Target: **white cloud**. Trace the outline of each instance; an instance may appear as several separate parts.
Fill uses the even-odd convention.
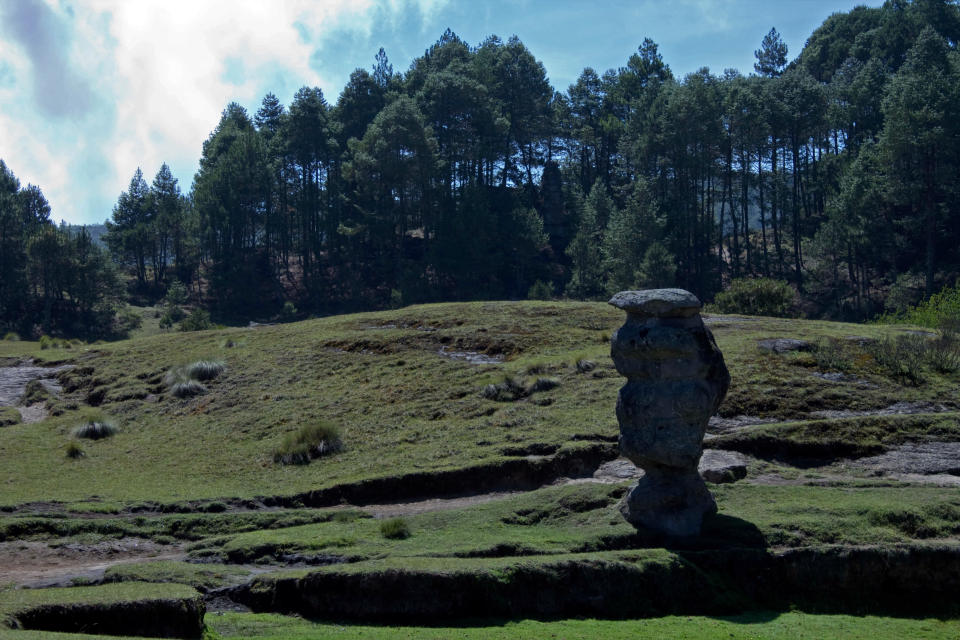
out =
[[[276,78],[282,78],[284,86],[318,85],[329,96],[335,96],[347,78],[310,67],[311,55],[330,33],[347,31],[368,35],[373,14],[398,16],[411,5],[406,0],[313,0],[215,2],[208,0],[93,0],[72,6],[44,0],[73,37],[67,54],[74,74],[88,84],[98,104],[91,115],[57,121],[44,119],[31,108],[26,82],[31,60],[10,41],[0,40],[0,64],[13,68],[18,84],[10,89],[0,85],[0,154],[17,175],[41,185],[51,202],[55,216],[74,222],[98,222],[109,216],[110,207],[138,165],[149,179],[164,161],[170,163],[186,192],[203,142],[217,123],[222,109],[232,100],[253,107],[267,90],[277,91]],[[426,17],[444,0],[420,0],[415,2]],[[83,167],[98,166],[105,175],[83,175]],[[311,37],[305,39],[297,25],[303,25]],[[98,210],[82,210],[91,200],[101,204],[89,205]],[[102,156],[82,161],[83,154]],[[90,190],[99,190],[99,197],[90,198]]]

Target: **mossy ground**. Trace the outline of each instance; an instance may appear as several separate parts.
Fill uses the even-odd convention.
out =
[[[429,474],[564,452],[615,439],[617,426],[613,411],[621,381],[609,358],[609,336],[622,321],[622,313],[601,303],[507,302],[441,304],[268,326],[170,334],[147,331],[130,341],[42,351],[35,342],[0,343],[0,358],[9,364],[24,356],[76,365],[61,375],[66,412],[38,423],[0,428],[0,540],[37,539],[57,544],[133,535],[183,545],[190,559],[220,562],[212,566],[177,562],[137,563],[109,569],[105,580],[185,583],[206,590],[244,580],[247,562],[280,571],[291,561],[324,561],[325,556],[352,561],[328,570],[359,571],[467,562],[498,563],[636,547],[653,554],[658,540],[638,535],[620,517],[616,505],[627,484],[580,484],[549,488],[462,508],[405,515],[411,536],[401,539],[384,538],[377,519],[352,509],[263,508],[270,499],[378,479],[399,483],[412,473]],[[907,330],[897,327],[727,316],[708,318],[732,375],[731,391],[718,413],[784,421],[717,435],[712,445],[756,454],[747,481],[713,488],[721,513],[705,525],[706,544],[775,548],[839,545],[953,544],[960,533],[960,490],[838,472],[835,459],[868,454],[908,441],[960,440],[960,376],[926,369],[921,385],[892,378],[859,345]],[[344,448],[303,465],[275,464],[272,454],[288,434],[317,419],[339,425]],[[207,383],[206,394],[182,401],[170,396],[162,379],[169,369],[203,359],[226,362],[225,372]],[[71,460],[63,454],[80,411],[94,404],[120,427],[112,438],[83,443],[85,457]],[[818,418],[815,411],[875,411],[899,402],[927,402],[952,411],[904,416]],[[758,350],[757,340],[779,337],[829,342],[839,353],[828,358],[812,353],[771,354]],[[527,389],[541,376],[558,380],[559,386],[507,400],[484,397],[484,387],[510,379]],[[553,623],[563,634],[613,638],[625,627],[585,622],[581,630]],[[506,627],[461,629],[465,637],[493,637],[508,626],[519,637],[545,630],[511,622]],[[260,624],[266,637],[283,635],[287,620],[238,616],[234,625]],[[807,621],[773,617],[760,637],[785,637]],[[289,632],[318,638],[330,628],[304,625]],[[714,622],[737,637],[747,629],[735,620]],[[465,351],[489,356],[481,365],[462,359]],[[879,638],[871,623],[850,631]],[[777,486],[755,481],[760,474],[776,476]],[[814,374],[843,372],[838,382]],[[904,635],[921,638],[921,625]],[[803,466],[783,457],[805,456]],[[955,629],[946,623],[930,633]],[[438,496],[452,488],[436,485]]]

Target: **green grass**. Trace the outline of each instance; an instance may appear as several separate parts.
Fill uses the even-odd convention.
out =
[[[566,620],[505,620],[467,621],[460,625],[401,626],[316,622],[293,616],[226,612],[207,614],[205,619],[209,630],[216,634],[208,640],[237,640],[249,638],[264,640],[346,640],[376,638],[386,640],[541,640],[545,638],[563,638],[567,640],[661,640],[668,637],[683,640],[878,640],[956,640],[960,635],[960,621],[949,619],[835,615],[817,615],[794,612],[760,612],[727,617],[677,616],[631,620],[570,619]],[[2,640],[106,640],[120,638],[115,636],[0,630]]]
[[[0,622],[11,616],[16,616],[18,612],[45,605],[55,604],[66,605],[78,604],[91,605],[101,605],[141,600],[163,600],[192,598],[197,596],[197,592],[189,586],[179,584],[139,583],[112,584],[87,587],[54,588],[44,589],[12,589],[0,590]]]
[[[0,429],[1,540],[42,539],[54,545],[132,536],[179,543],[197,559],[234,562],[347,559],[353,562],[313,570],[345,573],[478,570],[504,576],[518,566],[545,566],[574,557],[589,562],[675,563],[679,552],[658,548],[657,538],[636,534],[617,510],[626,485],[581,484],[550,487],[468,507],[402,516],[408,536],[385,536],[383,521],[349,509],[261,509],[270,499],[378,479],[400,484],[403,476],[484,466],[490,469],[532,455],[564,454],[616,437],[615,399],[622,382],[609,357],[609,334],[622,323],[624,314],[601,303],[539,302],[479,302],[419,306],[272,326],[148,335],[110,344],[40,350],[38,343],[0,341],[0,364],[30,356],[77,365],[59,376],[64,388],[60,414],[31,425],[15,424]],[[815,410],[875,410],[901,401],[942,403],[958,411],[958,375],[924,368],[922,385],[891,376],[853,336],[876,340],[900,334],[905,327],[726,316],[710,321],[732,375],[731,392],[719,411],[724,416],[747,415],[790,422],[752,427],[717,438],[713,445],[759,453],[866,455],[904,442],[932,439],[960,441],[960,412],[813,420]],[[702,547],[778,549],[835,545],[954,545],[960,534],[960,490],[907,484],[844,471],[842,465],[810,470],[754,460],[747,481],[712,487],[721,515],[706,521]],[[456,629],[464,638],[518,637],[692,637],[818,637],[908,637],[957,637],[956,623],[787,614],[735,618],[674,618],[629,622],[570,621],[485,623]],[[141,582],[182,583],[206,590],[246,579],[246,568],[162,561],[115,566],[105,574],[119,593],[138,594]],[[309,465],[277,465],[273,454],[295,440],[302,425],[338,424],[346,447]],[[324,637],[339,629],[276,616],[226,616],[237,628],[216,628],[225,637],[244,636],[247,623],[264,637]],[[83,441],[84,458],[66,460],[64,448],[91,405],[124,428],[110,438]],[[206,377],[204,395],[178,398],[169,393],[165,373],[201,361],[219,372]],[[777,355],[759,351],[758,339],[795,337],[826,346],[821,352]],[[432,629],[344,626],[341,633],[385,637],[431,637]],[[464,351],[500,356],[501,362],[475,365],[454,356]],[[776,472],[788,485],[751,484],[759,472]],[[838,383],[814,374],[840,371],[849,377]],[[462,490],[437,483],[436,493]],[[448,629],[436,628],[435,637],[450,637]]]
[[[4,427],[12,425],[19,424],[22,420],[20,413],[15,407],[0,407],[0,427]]]
[[[289,554],[338,556],[353,560],[393,558],[406,562],[426,558],[512,557],[596,551],[615,545],[644,545],[620,515],[617,506],[625,486],[581,484],[545,489],[471,507],[403,517],[412,535],[407,538],[386,538],[381,531],[382,521],[363,519],[352,521],[331,520],[307,525],[254,531],[221,537],[195,551],[197,555],[218,557],[234,562],[271,561]],[[954,540],[960,533],[960,492],[932,487],[890,486],[768,486],[740,483],[713,487],[721,517],[707,520],[703,536],[718,546],[797,547],[844,544],[851,545],[892,544]],[[359,571],[368,564],[355,564]]]
[[[0,471],[6,501],[82,500],[92,493],[112,501],[162,500],[292,494],[336,484],[414,472],[450,469],[502,460],[502,451],[537,444],[562,444],[579,435],[618,433],[613,409],[621,379],[613,369],[603,337],[622,323],[622,313],[601,303],[444,303],[265,327],[156,335],[76,350],[67,355],[79,366],[64,375],[68,399],[83,404],[88,397],[101,397],[103,409],[132,427],[90,451],[86,460],[62,477],[62,454],[46,445],[64,429],[59,417],[27,429],[12,427],[0,431],[0,445],[8,462]],[[734,380],[721,414],[800,419],[816,409],[874,409],[900,401],[950,399],[956,388],[957,376],[931,373],[923,386],[905,386],[878,373],[874,362],[855,360],[853,372],[878,388],[828,382],[812,376],[816,365],[799,358],[759,353],[755,341],[770,337],[877,337],[900,330],[896,327],[729,317],[712,324]],[[271,455],[289,432],[318,416],[345,426],[351,446],[322,464],[274,466]],[[225,360],[228,370],[208,383],[207,394],[187,400],[166,396],[163,374],[181,363],[204,359]],[[484,386],[500,382],[507,374],[531,384],[539,377],[556,379],[561,386],[507,403],[482,398]],[[505,355],[502,364],[474,365],[439,354],[441,349]],[[591,371],[578,372],[578,359],[597,363]],[[241,349],[220,347],[228,340],[245,344]],[[28,342],[0,343],[22,349]],[[152,393],[158,402],[144,401]]]
[[[378,638],[385,640],[417,639],[432,640],[479,640],[563,638],[567,640],[658,640],[666,638],[693,640],[826,640],[842,638],[846,640],[901,640],[908,638],[919,640],[956,640],[960,635],[960,622],[953,620],[888,618],[871,616],[817,615],[798,613],[755,612],[733,617],[676,616],[638,620],[617,621],[584,619],[549,621],[526,620],[477,622],[454,626],[415,627],[320,623],[282,615],[225,613],[206,616],[207,624],[225,640],[244,638],[307,640]]]
[[[250,574],[249,570],[233,566],[209,564],[196,564],[172,561],[147,561],[149,562],[127,563],[110,567],[104,573],[104,582],[135,582],[172,583],[188,585],[202,591],[218,588],[244,581]]]
[[[615,536],[632,536],[633,530],[617,512],[616,504],[624,489],[618,486],[590,484],[545,489],[516,497],[460,509],[404,517],[410,532],[409,537],[385,537],[382,532],[383,521],[360,519],[353,521],[333,519],[326,522],[279,529],[254,531],[219,540],[218,544],[207,548],[234,562],[249,562],[264,558],[277,558],[287,554],[328,554],[357,559],[392,557],[455,557],[565,553],[601,547],[604,538]]]

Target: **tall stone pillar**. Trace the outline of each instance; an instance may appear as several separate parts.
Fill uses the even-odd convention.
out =
[[[721,353],[699,314],[701,303],[692,293],[679,289],[640,290],[617,293],[609,302],[627,313],[626,323],[611,338],[611,354],[617,371],[628,379],[619,392],[616,411],[620,429],[619,451],[646,473],[631,489],[621,508],[624,517],[633,524],[677,536],[699,535],[703,517],[716,512],[716,504],[697,470],[707,424],[726,394],[730,378]]]

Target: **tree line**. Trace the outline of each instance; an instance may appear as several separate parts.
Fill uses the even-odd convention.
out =
[[[95,337],[109,337],[125,332],[128,316],[118,313],[123,292],[120,276],[108,252],[94,243],[84,228],[73,232],[65,225],[57,226],[50,221],[50,207],[40,188],[31,184],[23,188],[13,172],[0,159],[0,330],[28,335],[55,329],[67,334]]]
[[[188,193],[183,195],[165,164],[149,186],[139,169],[114,209],[106,240],[115,262],[128,272],[133,291],[159,293],[177,279],[221,316],[267,315],[293,300],[300,309],[323,313],[427,301],[561,295],[590,300],[624,288],[680,285],[708,301],[734,279],[763,276],[786,280],[799,294],[803,313],[824,317],[861,318],[919,299],[954,281],[960,261],[954,249],[960,237],[955,183],[960,165],[960,57],[960,8],[949,0],[892,0],[877,8],[862,7],[828,17],[793,61],[775,28],[762,39],[753,73],[697,71],[677,79],[649,38],[620,68],[599,73],[588,67],[564,93],[553,91],[543,66],[518,38],[491,37],[472,47],[449,30],[403,73],[395,72],[382,49],[370,70],[356,69],[333,104],[317,88],[303,87],[286,106],[269,93],[254,114],[231,102],[203,146],[198,170]]]

